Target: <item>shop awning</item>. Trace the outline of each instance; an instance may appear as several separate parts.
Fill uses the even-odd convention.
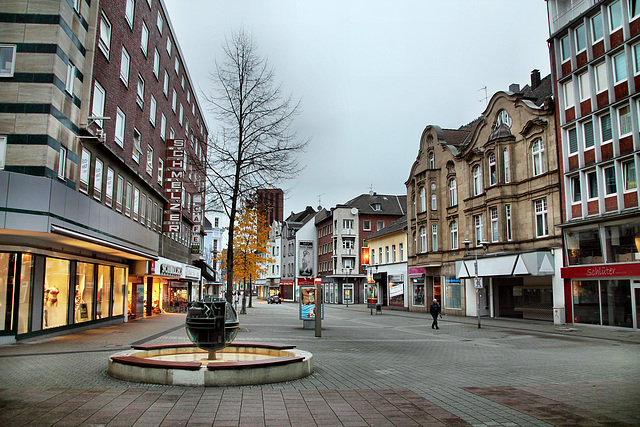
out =
[[[537,251],[510,255],[498,256],[494,256],[483,258],[478,258],[478,277],[509,276],[530,275],[537,276],[552,275],[555,273],[554,266],[554,255],[549,251]],[[475,259],[456,260],[456,278],[471,278],[475,276]]]

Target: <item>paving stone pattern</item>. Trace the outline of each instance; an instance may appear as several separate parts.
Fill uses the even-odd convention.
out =
[[[240,317],[241,325],[238,341],[290,344],[313,353],[315,370],[309,377],[295,381],[248,387],[174,387],[131,383],[111,378],[106,372],[107,357],[134,344],[188,342],[184,328],[185,314],[165,314],[127,323],[9,345],[0,346],[0,425],[121,426],[350,426],[473,425],[477,426],[620,425],[640,425],[640,332],[583,326],[562,327],[544,322],[482,318],[482,329],[477,328],[477,319],[446,316],[435,331],[430,328],[430,315],[384,310],[383,315],[372,315],[364,306],[326,306],[321,339],[314,336],[315,330],[303,330],[296,304],[269,305],[256,300],[253,307]]]

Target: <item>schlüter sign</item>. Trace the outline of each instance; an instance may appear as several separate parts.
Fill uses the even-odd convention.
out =
[[[180,233],[182,220],[181,215],[183,191],[183,186],[185,162],[185,140],[179,139],[169,139],[167,142],[167,158],[165,164],[165,173],[164,188],[166,197],[169,201],[164,212],[163,225],[163,232],[171,232]]]

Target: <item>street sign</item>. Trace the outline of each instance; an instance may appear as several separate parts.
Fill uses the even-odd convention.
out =
[[[478,289],[482,289],[483,287],[482,278],[480,278],[476,276],[475,279],[475,288]]]

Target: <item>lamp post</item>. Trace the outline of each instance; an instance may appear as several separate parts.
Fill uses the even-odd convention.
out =
[[[480,309],[480,290],[482,287],[478,277],[478,255],[477,250],[474,250],[475,261],[474,262],[474,284],[476,291],[477,315],[477,319],[478,321],[477,326],[479,330],[481,328]],[[466,239],[462,242],[465,247],[465,257],[469,251],[470,240]],[[482,245],[484,252],[487,249],[489,242],[485,241],[479,241],[480,245]]]

